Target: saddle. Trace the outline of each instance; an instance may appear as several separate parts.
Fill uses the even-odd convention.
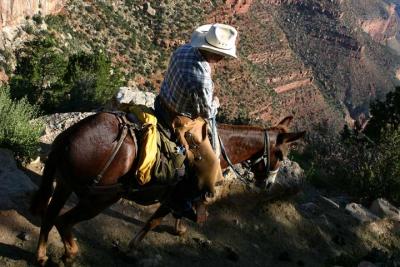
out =
[[[193,189],[198,192],[195,188],[189,189],[191,177],[196,175],[199,182],[197,189],[207,187],[208,191],[213,193],[214,180],[208,177],[214,178],[216,172],[221,174],[218,161],[213,161],[206,152],[216,157],[207,136],[207,123],[202,119],[193,120],[182,116],[173,121],[173,129],[176,133],[171,132],[171,128],[158,123],[150,108],[135,106],[129,109],[130,113],[125,114],[121,113],[115,114],[120,122],[122,130],[117,143],[109,160],[103,170],[94,182],[94,185],[88,188],[92,194],[104,194],[108,192],[121,191],[127,198],[144,205],[151,204],[169,198],[171,193],[180,200],[178,206],[171,206],[172,210],[179,211],[176,216],[182,216],[199,221],[199,218],[206,217],[206,211],[194,213],[192,209],[187,210],[185,203],[193,201]],[[125,177],[120,184],[113,186],[98,186],[96,181],[101,179],[101,175],[109,166],[129,130],[138,148],[138,157],[135,170],[135,177]],[[184,179],[185,175],[185,170],[188,165],[191,175]],[[179,190],[183,195],[176,195]],[[180,183],[179,189],[174,187]]]
[[[138,138],[138,161],[136,173],[136,178],[139,185],[143,185],[148,184],[152,179],[152,184],[156,183],[164,185],[174,184],[182,178],[185,174],[185,162],[186,158],[185,151],[181,146],[179,146],[173,136],[168,129],[159,122],[153,110],[145,106],[139,105],[133,105],[128,108],[127,118],[134,123],[138,125],[140,130],[137,132]]]

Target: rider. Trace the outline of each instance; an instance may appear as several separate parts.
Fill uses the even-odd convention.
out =
[[[236,29],[231,26],[223,24],[209,24],[198,27],[192,35],[190,43],[184,45],[178,48],[173,54],[170,60],[168,69],[164,78],[159,95],[156,97],[155,108],[156,114],[169,126],[173,128],[178,137],[178,141],[189,150],[192,146],[186,135],[190,128],[184,126],[191,125],[195,127],[201,127],[208,123],[211,124],[212,132],[215,132],[215,118],[219,104],[218,98],[214,96],[214,91],[212,77],[212,67],[225,57],[237,58],[236,53],[236,43],[237,33]],[[199,151],[193,152],[195,161],[194,166],[197,176],[205,176],[205,179],[214,182],[222,177],[219,161],[212,148],[207,136],[199,146]],[[197,211],[204,208],[204,202],[200,200],[197,204]],[[213,134],[213,146],[215,151],[215,136]],[[197,141],[202,138],[194,136]],[[209,185],[212,189],[214,185]]]

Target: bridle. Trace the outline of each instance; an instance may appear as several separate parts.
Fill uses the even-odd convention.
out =
[[[251,168],[252,167],[261,162],[265,163],[264,164],[264,168],[267,170],[268,174],[267,178],[265,179],[265,183],[267,187],[274,183],[278,172],[279,172],[279,167],[275,170],[270,170],[271,165],[270,158],[270,140],[268,132],[268,130],[264,130],[264,150],[262,155],[255,159],[250,160],[246,165]],[[247,184],[251,181],[242,176],[232,163],[227,154],[224,145],[220,136],[218,136],[221,148],[221,152],[224,158],[232,169],[238,179]]]

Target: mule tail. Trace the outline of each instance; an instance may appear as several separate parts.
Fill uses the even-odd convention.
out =
[[[30,212],[34,215],[43,215],[47,208],[50,199],[53,193],[53,183],[55,179],[56,163],[56,158],[53,150],[49,155],[47,160],[45,164],[45,167],[43,172],[41,184],[39,189],[34,194],[32,198],[30,208]]]

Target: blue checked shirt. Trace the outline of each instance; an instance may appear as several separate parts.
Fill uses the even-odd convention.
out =
[[[193,118],[199,116],[207,119],[215,116],[217,111],[213,104],[213,83],[211,77],[211,68],[208,62],[205,61],[198,49],[186,44],[177,49],[173,54],[170,60],[168,69],[165,75],[161,88],[159,96],[168,107],[180,114]]]

